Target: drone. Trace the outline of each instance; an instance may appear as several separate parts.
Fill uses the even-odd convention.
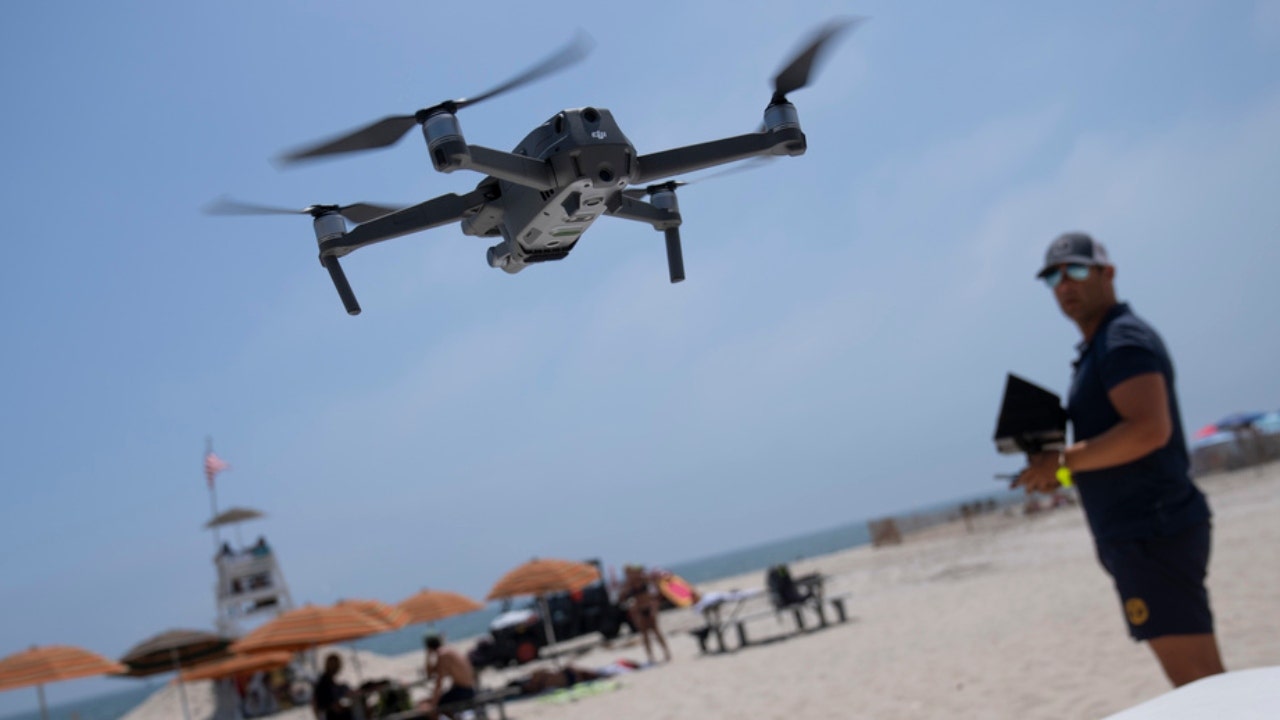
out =
[[[685,279],[676,188],[688,183],[668,178],[743,160],[804,155],[807,145],[796,110],[786,95],[807,86],[819,56],[837,36],[857,25],[862,18],[841,18],[825,22],[774,77],[772,98],[764,111],[763,124],[752,133],[640,155],[607,110],[590,106],[563,110],[530,132],[511,153],[466,142],[457,115],[459,111],[560,70],[584,58],[590,46],[582,34],[531,68],[478,96],[444,101],[408,115],[390,116],[337,137],[289,152],[279,159],[282,165],[391,146],[420,125],[434,169],[445,174],[465,169],[486,175],[473,190],[464,194],[448,193],[405,208],[357,202],[349,205],[313,205],[296,211],[223,199],[205,209],[213,215],[310,214],[322,264],[326,268],[348,315],[362,312],[338,259],[371,244],[458,222],[464,235],[500,239],[486,251],[488,265],[514,275],[530,265],[565,259],[594,222],[604,215],[645,223],[664,234],[670,281],[675,284]]]

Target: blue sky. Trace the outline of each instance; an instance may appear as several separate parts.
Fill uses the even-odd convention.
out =
[[[985,491],[1018,460],[995,455],[990,435],[1006,371],[1063,390],[1076,333],[1033,277],[1047,242],[1063,230],[1086,229],[1110,246],[1120,295],[1157,326],[1174,352],[1187,431],[1234,410],[1280,408],[1274,272],[1280,265],[1280,2],[846,3],[652,3],[578,13],[522,3],[492,2],[482,14],[458,4],[297,2],[21,4],[9,8],[0,31],[0,83],[6,102],[0,146],[8,238],[0,300],[4,321],[0,534],[10,551],[0,556],[0,657],[34,644],[73,643],[113,656],[166,628],[213,626],[213,571],[201,459],[206,435],[233,468],[218,479],[220,504],[259,507],[271,517],[244,530],[274,542],[297,600],[373,597],[394,602],[427,585],[482,595],[503,571],[535,555],[664,564]],[[563,107],[607,107],[640,153],[746,132],[759,124],[772,75],[809,29],[840,13],[872,17],[832,53],[813,87],[794,93],[810,152],[681,191],[687,282],[668,284],[661,233],[616,219],[598,221],[566,261],[508,276],[485,265],[485,242],[448,227],[362,250],[343,262],[365,314],[348,318],[317,260],[308,218],[208,218],[199,208],[220,195],[285,206],[363,201],[405,204],[474,187],[479,175],[433,173],[418,134],[387,150],[280,171],[268,161],[281,151],[373,120],[488,89],[584,29],[596,40],[587,63],[459,114],[468,141],[506,150]],[[52,701],[121,684],[97,679],[49,687]],[[34,707],[34,692],[0,693],[0,713]]]

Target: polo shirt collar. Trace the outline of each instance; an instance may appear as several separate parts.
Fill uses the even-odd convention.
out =
[[[1095,332],[1094,337],[1096,338],[1113,320],[1122,315],[1130,313],[1130,308],[1127,302],[1118,302],[1110,308]],[[1091,339],[1089,340],[1082,340],[1075,346],[1081,359],[1088,351],[1091,345]]]

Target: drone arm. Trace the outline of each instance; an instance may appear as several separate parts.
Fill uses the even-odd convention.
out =
[[[553,171],[549,163],[527,157],[476,145],[467,145],[467,155],[457,159],[459,167],[480,172],[504,180],[539,190],[550,190],[556,187]]]
[[[613,216],[648,223],[658,230],[663,231],[665,237],[670,279],[672,283],[677,283],[685,279],[683,260],[679,229],[681,217],[674,205],[674,194],[670,194],[671,208],[662,207],[630,197],[622,193],[617,193],[614,200],[606,206],[606,212]]]
[[[629,181],[635,184],[643,184],[755,156],[774,155],[802,155],[806,148],[804,133],[797,127],[787,127],[769,131],[752,133],[639,156],[636,160],[640,173]]]
[[[678,227],[680,223],[680,216],[678,212],[658,207],[650,203],[630,197],[618,192],[606,207],[606,214],[624,219],[642,222],[649,224],[657,230],[664,230],[671,228]]]
[[[465,195],[447,194],[381,217],[357,226],[348,233],[320,242],[320,258],[331,257],[340,257],[368,245],[458,221],[498,196],[496,184],[486,183]]]

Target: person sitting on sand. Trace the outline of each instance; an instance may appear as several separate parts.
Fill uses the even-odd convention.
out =
[[[424,639],[426,651],[426,673],[428,678],[434,678],[433,690],[429,699],[419,704],[417,709],[427,712],[432,719],[438,717],[437,709],[443,706],[472,699],[476,696],[476,674],[474,668],[466,655],[454,647],[445,645],[440,634],[427,634]],[[447,677],[450,684],[448,691],[444,690],[444,682]]]
[[[313,689],[312,702],[313,710],[318,720],[352,720],[353,716],[351,707],[349,687],[337,681],[336,677],[342,666],[341,656],[335,654],[330,654],[325,658],[324,672],[316,682]]]
[[[642,566],[628,564],[625,568],[624,581],[618,603],[627,610],[632,625],[642,637],[648,661],[652,664],[654,660],[651,642],[651,635],[656,638],[663,651],[666,662],[671,660],[671,654],[658,624],[658,617],[660,602],[648,575]]]

